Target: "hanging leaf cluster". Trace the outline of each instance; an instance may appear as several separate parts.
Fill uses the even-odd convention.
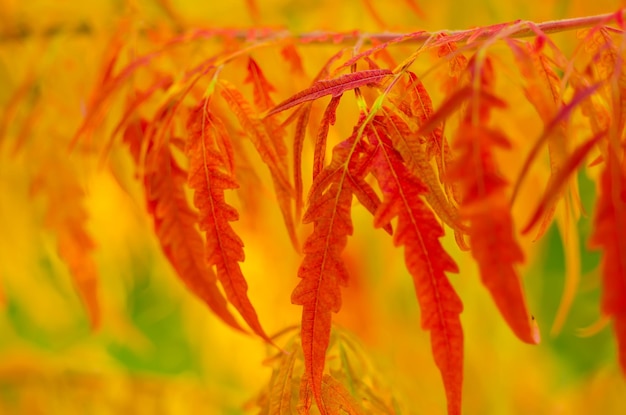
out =
[[[305,413],[315,405],[321,414],[391,412],[392,401],[373,399],[371,379],[365,380],[346,356],[346,341],[333,332],[333,315],[342,311],[342,292],[349,289],[351,275],[343,254],[354,233],[353,211],[360,205],[369,213],[372,227],[402,251],[421,311],[421,326],[430,336],[432,356],[440,372],[450,415],[462,413],[464,335],[460,318],[464,297],[450,281],[466,271],[454,260],[446,235],[477,264],[481,281],[509,328],[523,343],[540,343],[539,329],[527,303],[520,269],[526,255],[521,239],[529,233],[539,240],[554,221],[570,239],[583,210],[576,177],[585,169],[596,182],[597,197],[589,246],[600,251],[603,292],[600,307],[614,328],[622,370],[626,373],[626,172],[624,126],[626,122],[626,42],[621,12],[597,18],[572,36],[577,46],[566,54],[553,41],[544,26],[523,21],[450,33],[419,32],[378,37],[359,33],[302,35],[257,31],[198,29],[170,37],[146,37],[141,54],[125,41],[130,26],[123,24],[111,42],[81,124],[68,149],[107,162],[122,153],[132,161],[145,196],[143,202],[163,253],[183,284],[224,323],[272,344],[248,295],[248,283],[240,265],[245,261],[244,243],[233,224],[242,214],[262,220],[252,199],[255,183],[261,183],[283,220],[283,229],[301,263],[293,273],[291,303],[302,308],[299,334],[276,356],[271,383],[257,400],[262,414]],[[94,327],[98,325],[97,272],[91,255],[95,247],[85,227],[82,192],[69,167],[54,159],[33,181],[34,194],[47,196],[51,208],[45,224],[56,235],[60,256],[67,263]],[[523,138],[511,126],[520,105],[532,110],[540,128]],[[323,65],[307,58],[318,44],[326,55]],[[513,211],[522,199],[527,207],[519,224]],[[515,93],[501,90],[503,80],[515,79]],[[285,284],[285,278],[275,278],[268,269],[268,284]],[[53,209],[61,196],[66,209]],[[528,193],[529,181],[541,186]],[[565,293],[561,314],[568,313]],[[248,203],[232,202],[235,195]]]

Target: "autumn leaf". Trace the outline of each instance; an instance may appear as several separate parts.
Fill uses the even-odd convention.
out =
[[[330,336],[331,322],[331,312],[338,312],[341,307],[341,286],[347,286],[348,276],[346,267],[341,257],[341,253],[347,244],[347,238],[353,231],[351,216],[351,203],[354,190],[349,179],[351,171],[359,172],[360,153],[357,128],[352,135],[334,148],[332,161],[315,179],[311,188],[308,207],[303,218],[303,223],[314,223],[313,232],[307,239],[303,247],[304,258],[297,274],[301,280],[292,293],[291,302],[303,306],[301,334],[306,370],[313,394],[322,414],[327,414],[322,395],[322,385],[325,356]]]
[[[500,131],[486,126],[495,101],[483,99],[478,90],[491,88],[493,84],[493,69],[489,60],[482,62],[475,57],[469,65],[477,78],[473,83],[476,93],[470,98],[464,119],[458,129],[453,146],[457,155],[454,163],[448,172],[450,179],[458,183],[462,193],[461,214],[468,222],[471,251],[479,266],[482,282],[490,292],[503,317],[513,331],[522,341],[534,344],[539,342],[539,332],[533,317],[528,312],[520,278],[513,265],[524,260],[523,253],[515,238],[509,202],[506,194],[507,182],[500,174],[494,153],[495,148],[510,149],[510,140]]]
[[[274,106],[274,102],[269,94],[277,90],[269,83],[258,64],[252,57],[249,57],[247,71],[248,69],[248,75],[244,82],[253,84],[254,103],[260,111],[264,111]]]
[[[328,408],[328,412],[332,414],[337,414],[344,412],[350,415],[360,415],[364,413],[358,402],[351,396],[344,386],[330,375],[324,375],[322,381],[322,394],[325,407]]]
[[[94,330],[99,327],[101,318],[101,307],[98,298],[99,273],[93,255],[96,248],[96,244],[86,228],[89,217],[85,204],[85,191],[78,181],[78,176],[71,166],[57,159],[53,158],[41,164],[41,170],[34,179],[31,186],[33,196],[41,196],[47,198],[47,207],[43,226],[55,234],[59,257],[65,262],[73,279],[74,286],[86,308],[91,326]]]
[[[405,0],[388,5],[367,0],[352,4],[244,1],[227,5],[160,0],[112,6],[101,0],[84,7],[44,2],[6,2],[0,6],[0,193],[0,278],[4,359],[0,363],[0,413],[35,412],[48,405],[49,386],[64,377],[24,385],[22,360],[46,377],[44,358],[61,368],[88,366],[128,373],[147,371],[202,384],[204,411],[219,413],[256,409],[262,414],[437,413],[447,404],[447,413],[500,411],[506,413],[619,413],[622,382],[602,357],[578,359],[584,345],[568,334],[572,327],[587,324],[596,297],[577,295],[576,285],[594,286],[594,258],[579,246],[579,232],[600,255],[601,317],[585,334],[611,323],[621,372],[626,375],[625,194],[624,127],[626,123],[625,11],[591,15],[602,4],[574,2],[560,12],[581,17],[559,19],[491,1],[488,13],[464,13],[480,9],[481,4],[455,5],[455,18],[415,25],[415,17],[424,18],[422,2]],[[513,338],[490,335],[495,320],[502,318],[516,337],[527,343],[539,342],[539,332],[526,303],[521,266],[526,259],[533,270],[529,294],[542,318],[551,313],[554,283],[565,273],[565,282],[552,331],[563,326],[563,337],[546,342],[567,347],[526,348]],[[188,307],[180,292],[160,290],[161,263],[153,254],[164,256],[180,282],[227,326],[202,319],[204,307]],[[180,412],[165,395],[188,396],[173,382],[155,394],[127,394],[129,412],[149,412],[153,405]],[[479,316],[471,278],[454,290],[448,274],[475,269],[498,309]],[[83,320],[66,312],[68,285],[53,274],[65,267],[93,328],[101,324],[106,335],[85,337]],[[293,334],[282,351],[272,346],[280,336],[267,336],[250,299],[261,288],[254,305],[271,319],[262,325]],[[416,297],[428,343],[406,316],[406,304]],[[269,368],[272,372],[268,385],[242,408],[239,401]],[[146,206],[151,227],[132,226],[135,202]],[[358,337],[372,347],[373,364],[384,361],[385,373],[377,373],[362,349],[354,346]],[[403,269],[411,275],[413,291],[389,278]],[[439,398],[439,379],[427,379],[431,355],[442,381],[445,400]],[[111,338],[107,333],[119,320],[136,325]],[[521,235],[532,230],[550,237],[533,245]],[[272,354],[261,368],[253,365],[260,347]],[[77,377],[92,392],[100,392],[102,382]],[[451,229],[461,252],[447,248],[446,229]],[[391,262],[390,242],[403,251],[402,262]],[[444,3],[428,8],[428,18],[440,18]],[[574,372],[577,379],[555,390],[552,386]],[[593,347],[604,351],[605,333],[593,339]],[[383,386],[386,373],[393,375],[393,395]],[[595,202],[593,221],[586,217],[583,206]],[[266,341],[248,340],[239,334],[247,330]],[[123,389],[144,388],[142,382],[130,381]],[[494,366],[507,368],[494,383]],[[150,285],[136,287],[136,274]],[[483,22],[499,14],[505,22]],[[473,339],[465,355],[464,337]],[[56,238],[50,251],[48,233]],[[547,21],[514,20],[540,17]]]
[[[428,144],[422,144],[416,135],[402,118],[388,109],[384,110],[384,116],[374,121],[385,129],[394,146],[399,152],[408,168],[416,177],[420,177],[426,188],[425,197],[431,207],[443,221],[446,224],[456,231],[463,232],[464,228],[456,208],[444,193],[436,173],[430,162],[431,157],[427,156]]]
[[[227,303],[217,286],[217,276],[206,263],[202,238],[196,229],[197,215],[188,205],[183,186],[187,181],[187,173],[176,162],[167,146],[156,147],[151,143],[143,143],[146,121],[136,121],[127,126],[124,138],[137,165],[141,159],[142,146],[147,146],[146,162],[146,171],[144,175],[145,194],[148,211],[152,217],[156,234],[165,255],[189,290],[205,303],[223,322],[238,330],[243,330],[227,308]]]
[[[210,267],[215,266],[217,276],[223,287],[229,302],[237,309],[253,331],[266,341],[270,341],[260,325],[257,315],[247,295],[248,286],[238,263],[245,259],[241,238],[234,231],[228,222],[239,220],[239,216],[237,211],[225,202],[224,191],[238,187],[230,169],[231,162],[227,158],[228,152],[222,152],[218,143],[229,143],[228,134],[223,124],[210,112],[209,99],[205,99],[193,110],[189,118],[187,128],[189,135],[187,140],[186,153],[189,159],[188,183],[194,191],[194,203],[199,211],[199,229],[205,233],[206,264]]]
[[[603,252],[601,263],[603,289],[601,307],[603,313],[612,318],[617,344],[619,362],[623,373],[626,374],[626,243],[623,237],[626,230],[626,200],[624,186],[625,181],[624,166],[620,164],[618,157],[611,152],[611,156],[605,165],[601,176],[600,187],[600,195],[595,210],[594,218],[595,228],[589,241],[591,248],[601,248]]]
[[[302,155],[307,126],[311,115],[313,102],[309,101],[300,107],[297,112],[297,118],[294,138],[293,153],[294,162],[293,168],[295,195],[295,205],[296,217],[300,220],[302,211],[303,199],[302,157]],[[322,150],[325,154],[325,138],[328,133],[324,126],[327,121],[330,122],[332,118],[330,111],[320,126],[316,143],[315,168],[313,174],[314,177],[320,172],[324,165]],[[329,58],[313,80],[313,84],[327,77],[330,71],[330,66],[344,54],[342,49]],[[331,98],[335,110],[339,102],[341,95]]]
[[[375,84],[381,81],[386,77],[392,75],[392,71],[387,69],[371,69],[342,75],[336,78],[325,80],[320,80],[316,82],[310,87],[280,103],[270,110],[264,117],[268,117],[303,103],[315,100],[328,95],[335,96],[339,96],[345,91],[371,84]]]
[[[222,89],[221,94],[237,117],[241,125],[270,171],[283,219],[294,248],[299,246],[296,234],[295,224],[291,207],[291,201],[294,192],[287,176],[288,167],[286,160],[287,150],[280,136],[268,130],[268,126],[257,117],[243,95],[231,83],[220,79],[219,84]]]
[[[376,212],[374,222],[376,227],[384,226],[397,216],[398,222],[394,235],[394,245],[405,247],[405,260],[407,267],[413,278],[416,292],[422,312],[422,328],[431,331],[432,352],[444,382],[448,403],[448,414],[461,414],[461,395],[463,372],[463,334],[459,317],[463,307],[461,301],[447,279],[446,272],[458,272],[458,266],[443,249],[439,240],[443,235],[443,230],[421,198],[428,189],[415,175],[411,174],[394,148],[384,129],[376,128],[372,134],[377,141],[377,152],[373,164],[373,172],[384,194],[384,200]]]
[[[540,219],[554,202],[562,193],[563,187],[565,187],[569,178],[577,171],[584,160],[593,147],[597,145],[601,139],[605,137],[607,131],[601,131],[593,137],[574,150],[568,159],[557,173],[551,179],[545,192],[538,206],[527,224],[522,231],[524,233],[528,232]]]

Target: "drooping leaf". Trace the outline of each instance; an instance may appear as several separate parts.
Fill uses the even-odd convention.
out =
[[[249,57],[247,69],[248,75],[244,81],[244,83],[251,83],[253,86],[254,102],[259,111],[264,111],[274,106],[274,102],[269,94],[276,91],[273,85],[269,83],[258,64],[252,57]]]
[[[246,0],[246,5],[251,18],[254,23],[258,23],[260,20],[260,14],[258,5],[256,0]]]
[[[440,34],[437,39],[440,44],[437,48],[437,57],[448,59],[448,72],[444,78],[442,86],[442,90],[448,93],[450,93],[456,88],[462,73],[466,68],[468,61],[466,57],[463,54],[459,53],[456,43],[452,36],[444,34]]]
[[[512,51],[521,73],[526,82],[524,93],[527,99],[533,105],[543,122],[547,127],[563,105],[561,94],[561,81],[546,56],[542,53],[541,46],[527,42],[516,42],[509,39],[508,44]],[[547,138],[551,172],[546,191],[556,189],[552,183],[559,176],[567,161],[568,147],[568,125],[567,120],[563,118],[551,131]],[[545,232],[551,223],[556,211],[557,203],[565,195],[566,187],[562,187],[559,192],[551,197],[543,212],[542,220],[535,239],[539,239]],[[567,181],[572,192],[577,193],[577,181]],[[566,198],[565,202],[569,207],[571,199]],[[544,45],[540,41],[539,45]]]
[[[325,162],[326,146],[327,139],[330,126],[335,124],[336,118],[336,111],[342,96],[343,95],[338,95],[332,97],[328,105],[325,110],[321,121],[315,146],[313,168],[313,180],[323,170]]]
[[[125,131],[124,139],[136,164],[142,160],[141,150],[144,145],[148,148],[145,160],[146,169],[143,181],[148,211],[152,217],[157,238],[165,255],[187,288],[200,299],[225,323],[238,330],[243,330],[227,308],[227,303],[217,285],[217,278],[212,269],[206,265],[202,237],[196,229],[197,215],[190,207],[186,199],[183,186],[187,181],[187,173],[177,164],[167,144],[158,148],[152,143],[143,143],[147,121],[136,121],[128,125]]]
[[[549,183],[544,195],[534,213],[529,221],[522,231],[524,233],[528,232],[540,219],[548,208],[554,204],[554,200],[562,193],[562,189],[567,183],[568,178],[574,175],[590,151],[600,140],[606,136],[606,131],[601,131],[576,149],[570,156],[554,177]]]
[[[425,123],[421,125],[418,131],[418,135],[426,135],[432,132],[463,105],[469,99],[472,94],[478,95],[480,100],[493,107],[506,108],[507,106],[506,102],[491,93],[482,90],[474,92],[471,87],[467,86],[457,90],[456,92],[451,95],[440,105],[439,109],[432,114]]]
[[[225,80],[220,80],[221,94],[237,118],[245,133],[249,137],[271,174],[278,203],[292,244],[296,249],[299,245],[296,233],[291,201],[294,196],[294,191],[288,179],[287,150],[280,136],[269,131],[267,126],[254,112],[245,98],[237,88]]]
[[[448,172],[450,179],[458,183],[461,193],[461,215],[467,220],[472,256],[477,261],[482,281],[491,294],[500,312],[514,333],[524,342],[535,344],[540,340],[538,329],[533,317],[528,312],[520,277],[514,265],[523,262],[524,256],[515,236],[509,201],[506,192],[507,182],[500,174],[494,153],[496,148],[507,149],[511,146],[507,137],[500,131],[488,126],[491,112],[500,100],[483,99],[486,95],[478,91],[493,89],[493,69],[489,59],[483,60],[475,56],[469,64],[473,92],[462,121],[458,128],[452,148],[456,151],[456,159]]]
[[[199,212],[198,222],[200,230],[205,233],[205,242],[206,262],[209,267],[215,266],[217,278],[221,282],[229,302],[236,308],[252,330],[269,343],[269,339],[260,325],[257,315],[247,295],[248,285],[238,263],[245,259],[242,241],[230,225],[229,222],[238,220],[239,216],[237,211],[225,202],[224,191],[239,188],[230,171],[230,162],[227,157],[228,153],[221,152],[219,143],[229,142],[227,131],[221,121],[210,112],[208,98],[198,104],[191,113],[187,125],[188,136],[186,150],[189,161],[188,184],[194,191],[194,203]]]
[[[431,98],[422,82],[416,75],[411,72],[407,72],[409,77],[408,82],[411,114],[419,120],[418,126],[422,126],[430,118],[434,111]],[[444,178],[447,165],[451,160],[448,142],[443,134],[443,127],[441,125],[434,128],[432,132],[426,136],[426,152],[428,160],[435,159],[439,171],[440,181]]]
[[[301,335],[306,371],[306,375],[303,381],[308,383],[322,415],[329,414],[322,397],[322,382],[326,350],[329,343],[331,324],[331,313],[340,311],[341,305],[340,286],[346,286],[348,282],[348,273],[341,255],[353,230],[351,215],[351,203],[354,190],[349,179],[350,170],[359,171],[360,154],[357,127],[353,134],[334,148],[331,163],[314,179],[309,196],[309,204],[303,219],[303,223],[313,223],[313,232],[307,239],[303,248],[304,258],[297,274],[301,280],[292,293],[291,302],[303,306],[301,329]]]
[[[289,43],[281,49],[281,55],[290,65],[290,71],[295,74],[301,76],[305,76],[305,73],[301,57],[296,47],[293,43]]]
[[[525,160],[520,173],[514,185],[511,200],[514,202],[522,184],[527,175],[531,165],[539,154],[540,150],[551,135],[554,129],[558,127],[563,120],[567,119],[578,105],[593,94],[602,84],[595,84],[582,90],[576,92],[568,104],[562,107],[549,123],[545,126],[544,130],[533,146]]]
[[[595,207],[594,220],[594,230],[589,240],[590,248],[602,248],[602,257],[600,265],[603,285],[601,307],[603,314],[612,318],[617,344],[618,356],[622,371],[626,376],[626,241],[623,237],[626,233],[626,177],[623,164],[613,152],[606,163],[600,179],[599,197]]]
[[[297,116],[296,128],[294,137],[293,152],[294,162],[293,166],[295,195],[295,205],[296,217],[300,220],[303,202],[302,156],[302,154],[306,132],[306,128],[309,122],[313,102],[309,101],[304,104],[293,114]],[[313,80],[313,84],[320,80],[325,79],[329,74],[331,65],[341,57],[344,53],[342,49],[329,58]],[[337,98],[337,105],[339,100],[339,95]],[[318,148],[316,143],[316,149]]]
[[[294,180],[295,204],[295,214],[297,219],[300,220],[302,215],[304,186],[303,184],[302,169],[302,155],[307,128],[312,108],[312,102],[308,102],[298,109],[297,113],[298,113],[294,138],[293,152],[294,162],[293,170]]]
[[[519,275],[514,267],[516,263],[521,263],[524,259],[521,249],[515,239],[510,207],[505,190],[507,183],[498,173],[491,147],[507,139],[496,131],[471,124],[462,124],[454,144],[458,154],[457,160],[449,172],[451,178],[458,181],[462,190],[461,214],[469,223],[469,234],[472,255],[477,261],[483,283],[489,290],[501,313],[511,328],[520,339],[529,343],[539,343],[539,335],[535,324],[528,312]]]
[[[461,301],[447,279],[446,272],[458,272],[458,266],[444,250],[439,240],[443,235],[443,229],[421,198],[428,188],[406,168],[400,156],[395,150],[385,130],[376,127],[374,134],[378,141],[377,155],[373,162],[373,172],[383,192],[384,199],[376,213],[374,222],[377,227],[387,225],[393,218],[398,218],[397,228],[394,234],[394,245],[405,247],[405,260],[407,267],[413,278],[416,292],[422,313],[422,328],[431,332],[431,342],[433,355],[442,377],[446,391],[448,406],[448,414],[460,414],[463,372],[463,334],[459,316],[463,308]]]
[[[31,188],[33,195],[41,195],[47,199],[44,226],[55,234],[58,255],[66,265],[73,280],[73,285],[86,309],[92,329],[97,329],[100,324],[100,304],[98,300],[98,281],[99,273],[93,256],[96,246],[86,227],[89,217],[85,204],[85,192],[78,179],[77,172],[65,161],[53,157],[40,165],[41,169],[33,181]]]
[[[350,394],[342,384],[331,376],[332,375],[325,374],[322,379],[322,398],[329,414],[336,414],[345,413],[348,415],[359,415],[364,414],[363,409],[357,400],[353,397]]]
[[[383,111],[383,116],[375,120],[379,127],[386,130],[386,134],[391,140],[394,146],[399,152],[411,173],[420,179],[426,186],[425,198],[441,220],[456,231],[462,231],[463,227],[456,207],[452,205],[444,193],[436,174],[426,154],[426,145],[421,144],[415,134],[411,132],[407,124],[398,115],[391,113],[388,109]]]
[[[426,19],[426,15],[425,13],[419,5],[417,1],[415,0],[405,0],[405,2],[410,9],[414,12],[414,14],[422,19]]]

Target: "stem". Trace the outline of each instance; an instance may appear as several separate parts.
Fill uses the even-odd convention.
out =
[[[226,37],[242,40],[269,40],[279,38],[291,38],[305,44],[309,43],[322,44],[352,44],[358,41],[373,42],[371,41],[385,42],[404,37],[403,43],[421,44],[439,33],[444,33],[452,37],[458,42],[462,42],[487,39],[502,28],[515,24],[521,24],[519,29],[513,32],[508,36],[517,38],[537,36],[537,29],[546,34],[568,31],[608,24],[614,21],[620,23],[624,16],[624,8],[616,12],[583,17],[549,21],[541,23],[525,22],[520,20],[475,28],[460,30],[443,30],[438,32],[406,33],[393,32],[377,33],[362,33],[358,31],[346,32],[332,32],[318,31],[296,34],[284,29],[266,28],[258,27],[250,29],[230,29],[226,28],[219,30],[213,29],[208,30],[214,37],[218,33]],[[0,33],[0,43],[24,41],[29,38],[37,36],[44,38],[49,38],[62,34],[80,36],[88,36],[93,34],[95,30],[88,23],[82,22],[74,26],[69,26],[62,24],[55,24],[38,31],[25,27],[19,27],[16,31]],[[203,29],[195,30],[200,34]]]
[[[549,21],[541,23],[536,23],[528,22],[523,26],[524,21],[519,20],[508,23],[503,23],[487,26],[469,29],[452,31],[444,30],[439,33],[444,33],[455,38],[456,42],[464,42],[471,38],[473,40],[484,40],[492,36],[495,32],[512,25],[516,24],[520,24],[520,28],[510,33],[507,37],[517,38],[530,37],[537,35],[535,28],[547,34],[574,30],[607,24],[613,21],[617,21],[624,16],[624,9],[621,9],[616,12],[591,16]],[[408,33],[396,33],[370,34],[364,33],[357,36],[363,37],[381,42],[389,41],[404,36],[408,36]],[[422,43],[438,33],[429,32],[424,32],[408,39],[404,42],[413,43]],[[346,34],[344,42],[355,41],[354,35]],[[302,39],[309,35],[299,35],[298,38]]]

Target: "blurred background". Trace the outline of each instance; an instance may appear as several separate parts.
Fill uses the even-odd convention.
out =
[[[183,0],[35,1],[0,0],[0,414],[173,414],[195,412],[222,414],[258,413],[257,400],[272,376],[271,351],[258,339],[230,330],[185,290],[161,252],[129,159],[112,155],[104,167],[96,157],[81,157],[81,151],[73,151],[67,164],[64,152],[85,116],[86,105],[103,72],[112,37],[122,22],[133,26],[135,35],[168,36],[197,27],[275,27],[295,31],[400,31],[459,29],[523,19],[537,22],[616,11],[624,3],[617,1],[455,1],[309,0],[236,0],[229,2]],[[543,342],[537,346],[521,345],[504,324],[466,254],[459,252],[449,235],[445,243],[463,271],[450,279],[464,301],[465,361],[464,407],[466,414],[624,414],[626,385],[617,365],[611,327],[600,324],[598,255],[585,248],[591,220],[585,218],[579,223],[581,269],[571,308],[557,330],[552,330],[566,282],[564,247],[555,225],[539,243],[528,243],[528,262],[523,270],[530,308],[540,324]],[[371,226],[371,218],[362,208],[355,208],[355,232],[345,256],[352,272],[350,288],[343,290],[344,306],[334,321],[362,344],[361,354],[375,369],[381,392],[393,395],[395,412],[411,414],[445,414],[445,399],[439,375],[431,357],[429,335],[420,329],[420,315],[410,276],[405,272],[402,252]],[[253,219],[243,218],[235,227],[246,244],[246,261],[241,265],[250,287],[249,295],[267,332],[272,334],[299,323],[301,308],[290,304],[300,258],[292,249],[271,199],[271,189],[260,188],[254,199],[259,213]],[[75,292],[67,265],[58,255],[53,216],[65,210],[64,202],[78,195],[83,207],[71,217],[82,219],[94,244],[92,256],[99,284],[101,323],[97,331],[91,328],[88,312]],[[583,171],[579,176],[585,209],[593,212],[594,184]],[[314,75],[322,62],[303,54],[306,74]],[[573,48],[572,34],[554,36],[564,51]],[[67,177],[74,187],[53,188],[57,177]]]

